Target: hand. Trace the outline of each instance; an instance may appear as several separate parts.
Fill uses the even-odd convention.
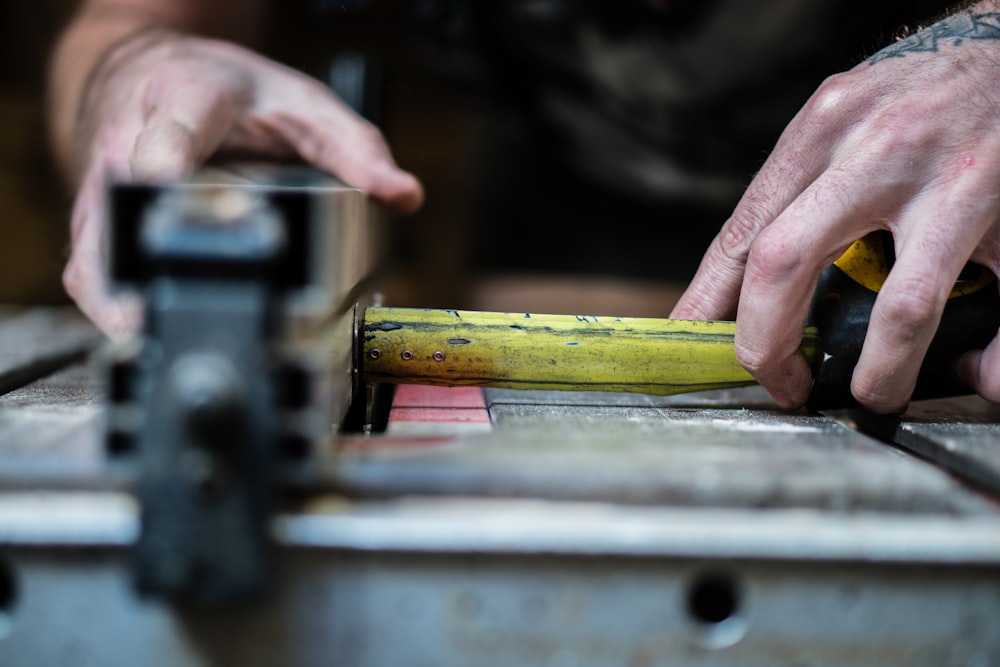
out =
[[[874,306],[864,348],[853,375],[851,390],[858,402],[878,412],[904,411],[914,388],[919,367],[938,324],[948,293],[968,259],[1000,271],[1000,12],[964,11],[889,47],[853,69],[829,78],[787,127],[774,150],[709,249],[693,281],[672,313],[672,317],[698,319],[737,318],[736,351],[739,360],[784,408],[803,405],[808,396],[812,374],[798,351],[806,315],[819,273],[857,239],[878,228],[892,232],[897,259]],[[955,368],[975,392],[1000,402],[1000,338],[985,349],[965,355]]]
[[[83,98],[78,129],[82,179],[73,210],[71,229],[72,251],[62,279],[68,292],[86,314],[110,336],[119,336],[134,328],[139,320],[136,306],[108,296],[104,277],[105,189],[108,180],[168,180],[182,177],[217,151],[229,150],[281,157],[296,155],[367,192],[398,212],[410,212],[421,206],[423,194],[419,181],[396,166],[379,131],[351,111],[319,83],[235,45],[159,30],[138,33],[118,46],[94,71]]]

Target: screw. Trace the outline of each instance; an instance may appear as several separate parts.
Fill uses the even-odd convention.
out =
[[[401,358],[405,361],[409,361],[413,358],[413,354],[412,351],[408,350],[404,350],[401,354]]]
[[[444,360],[445,358],[445,354],[441,351],[435,351],[432,356],[434,360],[435,361],[440,362]]]
[[[381,356],[381,351],[376,348],[372,348],[369,352],[369,357],[373,360],[378,360]]]

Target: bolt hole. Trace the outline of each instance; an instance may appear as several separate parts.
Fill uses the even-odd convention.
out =
[[[688,592],[688,610],[691,616],[700,623],[712,625],[721,623],[736,614],[739,604],[738,593],[735,581],[726,575],[711,574],[702,576],[694,581]]]
[[[0,641],[10,634],[12,623],[12,616],[18,597],[17,582],[12,564],[0,556]]]
[[[695,578],[690,584],[687,594],[687,612],[701,630],[698,634],[698,641],[707,648],[718,649],[729,647],[740,641],[746,632],[747,623],[741,612],[741,587],[738,580],[731,576],[720,573],[706,573]]]
[[[106,451],[111,457],[118,458],[133,453],[135,444],[133,434],[116,430],[108,433],[106,441]]]

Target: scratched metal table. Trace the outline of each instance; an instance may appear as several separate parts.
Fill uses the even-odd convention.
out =
[[[483,403],[439,391],[436,402],[400,403],[389,432],[368,439],[348,434],[334,438],[306,492],[291,493],[272,523],[282,561],[268,602],[244,608],[183,608],[140,597],[132,590],[128,548],[140,528],[127,474],[102,445],[101,363],[90,351],[98,338],[78,314],[60,309],[4,309],[0,319],[0,665],[244,665],[645,667],[655,665],[1000,665],[1000,515],[998,500],[905,451],[871,440],[821,415],[780,413],[755,389],[667,399],[633,395],[487,391]],[[995,473],[1000,470],[1000,409],[974,398],[915,405],[904,428]]]

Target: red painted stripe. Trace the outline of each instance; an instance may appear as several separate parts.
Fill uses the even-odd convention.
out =
[[[447,387],[416,385],[398,385],[395,391],[392,404],[392,408],[459,408],[486,409],[482,389],[478,387]]]
[[[483,410],[464,408],[407,408],[393,408],[390,415],[390,423],[410,422],[457,423],[490,423],[487,411]]]
[[[470,426],[488,429],[491,422],[481,387],[445,387],[414,385],[400,385],[396,389],[389,417],[388,430],[392,433],[419,432],[425,430],[420,424],[434,424],[433,431],[438,432],[443,427],[447,431],[452,424],[459,432]]]

